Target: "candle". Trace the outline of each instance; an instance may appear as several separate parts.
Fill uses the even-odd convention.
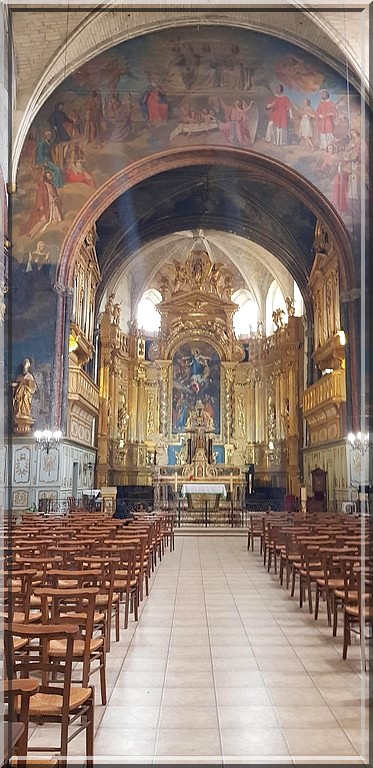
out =
[[[231,471],[230,476],[230,492],[232,495],[233,491],[233,475]]]
[[[178,489],[177,478],[177,472],[175,472],[175,479],[174,488],[176,494]]]

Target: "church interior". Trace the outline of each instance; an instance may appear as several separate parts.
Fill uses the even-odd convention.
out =
[[[4,694],[8,724],[2,766],[16,754],[49,766],[117,764],[369,764],[369,645],[373,625],[369,531],[372,485],[368,270],[370,81],[368,72],[369,6],[310,9],[305,3],[198,8],[133,4],[8,3],[1,4],[1,221],[3,246],[0,304],[4,420],[0,467],[3,526],[1,608],[4,625]],[[48,712],[43,696],[56,697],[58,675],[66,675],[76,705],[59,691],[62,703]],[[80,686],[70,681],[81,664]]]

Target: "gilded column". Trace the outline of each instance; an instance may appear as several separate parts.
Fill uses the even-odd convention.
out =
[[[138,399],[138,390],[136,376],[136,370],[135,366],[131,366],[132,370],[132,374],[129,380],[129,413],[128,438],[129,442],[134,442],[138,439],[137,428]]]
[[[168,435],[168,427],[169,423],[168,414],[168,394],[169,374],[169,370],[171,365],[171,361],[157,361],[157,365],[159,372],[159,388],[160,410],[159,417],[160,415],[160,433],[164,435]]]
[[[247,386],[247,441],[251,443],[255,442],[255,424],[256,420],[255,417],[256,413],[255,394],[255,383],[253,379],[249,379]]]
[[[229,366],[224,366],[225,374],[225,421],[226,443],[230,443],[233,435],[234,423],[234,415],[233,392],[233,387],[235,375],[235,367]]]
[[[144,365],[140,363],[137,368],[136,374],[137,392],[137,438],[139,442],[144,442],[145,438],[145,422],[146,418],[145,397],[145,385],[146,373]]]

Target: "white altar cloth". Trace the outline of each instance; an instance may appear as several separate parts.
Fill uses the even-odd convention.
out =
[[[226,498],[227,494],[225,485],[221,483],[186,483],[182,485],[181,492],[182,496],[186,496],[188,494],[212,494],[216,495],[218,494]]]

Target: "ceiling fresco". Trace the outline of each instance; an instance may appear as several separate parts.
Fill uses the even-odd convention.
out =
[[[366,147],[361,138],[362,120],[359,95],[330,67],[294,45],[257,32],[219,27],[184,27],[153,33],[122,43],[86,63],[65,80],[41,109],[32,125],[22,152],[17,181],[18,191],[14,198],[13,226],[16,258],[21,264],[40,239],[44,241],[53,261],[57,259],[61,244],[81,208],[108,179],[137,160],[169,148],[200,146],[237,147],[267,155],[296,170],[315,185],[331,202],[352,234],[360,216],[361,160]],[[201,205],[194,190],[189,201],[186,195],[175,200],[174,216],[180,217],[186,209],[191,215],[201,215]],[[215,211],[224,203],[227,217],[240,215],[240,205],[218,191],[207,202]],[[284,212],[282,196],[276,190],[274,203],[288,219],[291,230],[293,211]]]

